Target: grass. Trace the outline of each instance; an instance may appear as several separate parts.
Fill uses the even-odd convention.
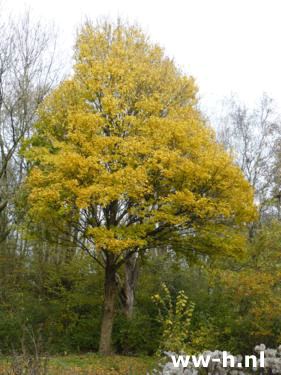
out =
[[[152,369],[155,365],[155,360],[150,357],[138,357],[114,355],[110,356],[103,356],[98,354],[90,353],[89,354],[58,356],[50,357],[48,364],[48,372],[42,372],[42,375],[146,375],[148,370],[150,374]],[[17,372],[11,372],[11,364],[13,360],[12,358],[3,357],[0,361],[0,375],[13,375]],[[30,372],[22,372],[28,374]]]

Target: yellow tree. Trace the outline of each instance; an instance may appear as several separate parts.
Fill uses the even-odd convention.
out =
[[[28,196],[28,213],[31,221],[44,224],[51,235],[69,240],[89,253],[105,269],[104,308],[99,351],[109,354],[116,297],[120,289],[126,313],[129,318],[132,310],[138,254],[160,247],[182,252],[187,255],[199,252],[210,254],[219,252],[236,253],[242,249],[243,241],[242,230],[246,222],[253,220],[255,213],[251,188],[231,159],[215,141],[214,134],[206,125],[197,109],[197,89],[192,78],[188,77],[167,57],[159,46],[152,43],[138,28],[119,24],[114,26],[105,22],[95,27],[88,23],[81,29],[76,42],[74,71],[72,77],[61,84],[44,102],[39,112],[39,120],[32,139],[26,145],[25,154],[33,166],[27,180]]]

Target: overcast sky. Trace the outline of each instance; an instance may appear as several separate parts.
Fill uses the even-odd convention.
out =
[[[75,30],[86,16],[94,20],[101,16],[110,16],[113,20],[117,15],[132,22],[137,21],[153,40],[159,42],[176,62],[184,68],[185,72],[194,76],[196,80],[202,100],[202,105],[211,113],[219,100],[233,92],[238,94],[241,99],[251,105],[263,92],[267,92],[277,103],[281,108],[281,94],[280,75],[281,64],[280,41],[281,32],[280,11],[280,1],[276,0],[172,0],[168,1],[150,0],[131,1],[127,0],[46,0],[42,1],[34,0],[0,0],[7,11],[17,13],[25,8],[30,8],[34,17],[42,17],[47,21],[52,20],[59,26],[63,41],[64,48],[70,51],[74,42]]]

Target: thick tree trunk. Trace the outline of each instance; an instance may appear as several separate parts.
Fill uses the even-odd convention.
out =
[[[129,327],[130,323],[129,322],[132,318],[134,304],[134,300],[135,290],[138,274],[138,252],[134,252],[125,262],[124,273],[124,281],[121,289],[120,290],[120,296],[123,307],[124,313],[127,319],[127,326],[123,348],[123,353],[125,354],[129,353]]]
[[[134,301],[134,296],[135,290],[138,274],[138,254],[136,251],[131,257],[126,260],[125,265],[125,275],[123,289],[123,301],[124,312],[127,319],[131,319],[132,317]]]
[[[111,340],[114,317],[115,317],[115,301],[119,290],[124,310],[127,319],[131,319],[133,310],[134,294],[138,272],[138,254],[137,252],[125,260],[125,274],[123,286],[120,290],[120,282],[118,278],[115,261],[116,260],[113,254],[105,253],[106,263],[105,271],[104,294],[104,305],[103,318],[101,328],[101,333],[99,347],[99,352],[106,355],[110,354],[112,350],[111,344]]]
[[[103,318],[101,328],[101,333],[99,347],[99,353],[106,355],[110,354],[112,350],[111,343],[112,332],[113,324],[115,313],[115,303],[117,294],[116,273],[115,268],[111,265],[107,263],[105,271],[104,296],[104,307]]]

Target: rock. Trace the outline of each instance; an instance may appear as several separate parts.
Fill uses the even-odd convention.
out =
[[[197,368],[193,363],[192,356],[191,356],[187,367],[183,368],[182,363],[176,368],[172,362],[167,363],[162,370],[158,370],[158,372],[153,375],[198,375],[202,373],[209,375],[250,375],[254,372],[259,375],[281,375],[281,345],[276,349],[266,348],[264,344],[260,344],[255,347],[255,352],[259,354],[262,351],[264,351],[264,360],[265,368],[260,368],[260,359],[258,355],[256,355],[257,359],[257,368],[253,368],[250,361],[250,368],[243,368],[244,358],[240,355],[234,356],[234,368],[229,367],[225,368],[223,366],[223,352],[218,350],[214,351],[206,351],[202,354],[205,359],[208,355],[210,359],[207,369],[202,366]],[[163,353],[170,358],[174,355],[178,356],[174,353],[168,351]],[[226,354],[230,356],[231,352]],[[186,354],[181,353],[184,357]],[[248,356],[252,356],[250,352]]]
[[[164,367],[163,371],[163,375],[184,375],[183,368],[184,367],[175,367],[172,362],[171,364],[169,361]]]
[[[254,350],[258,353],[261,351],[265,351],[266,348],[264,344],[259,344],[261,345],[257,345]]]

